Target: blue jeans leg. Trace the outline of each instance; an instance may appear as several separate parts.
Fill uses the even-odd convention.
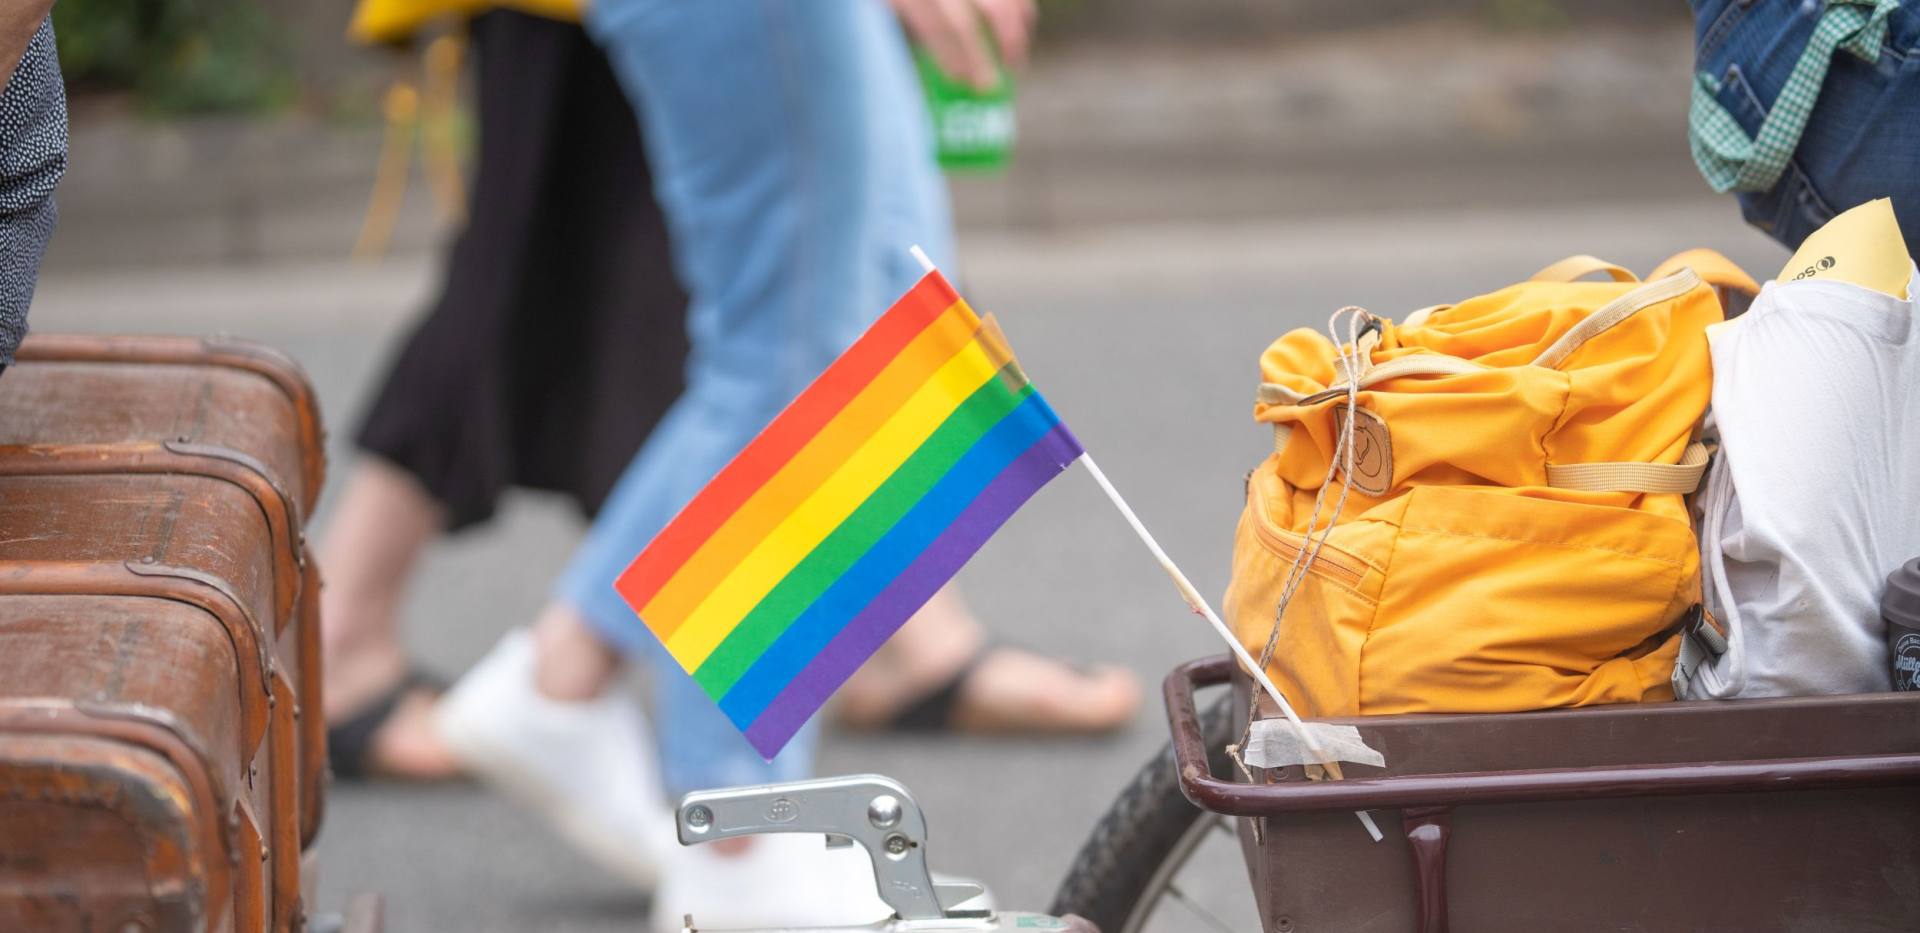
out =
[[[651,667],[664,776],[669,792],[798,777],[810,770],[816,732],[810,727],[772,763],[762,761],[703,691],[669,658],[612,588],[612,581],[679,508],[922,273],[906,249],[917,242],[941,263],[951,260],[951,228],[944,188],[934,163],[924,106],[899,26],[880,0],[595,0],[588,26],[606,50],[642,121],[679,273],[690,294],[687,388],[622,477],[558,586],[558,599],[579,610],[605,637]]]
[[[1846,52],[1836,53],[1795,152],[1782,178],[1771,190],[1738,194],[1745,219],[1791,249],[1840,212],[1875,198],[1890,196],[1910,253],[1920,254],[1920,95],[1920,0],[1907,0],[1888,17],[1886,35],[1874,64]],[[1793,70],[1826,7],[1817,3],[1754,3],[1737,0],[1695,0],[1697,70],[1722,82],[1718,100],[1749,134],[1757,133]]]

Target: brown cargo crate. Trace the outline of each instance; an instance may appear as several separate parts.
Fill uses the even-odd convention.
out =
[[[1344,764],[1345,780],[1309,780],[1305,768],[1257,770],[1254,784],[1209,773],[1193,706],[1193,686],[1226,681],[1235,669],[1227,658],[1185,664],[1168,678],[1166,694],[1184,793],[1204,810],[1236,816],[1264,929],[1294,933],[1418,930],[1851,931],[1911,931],[1920,915],[1920,693],[1642,704],[1510,714],[1387,716],[1346,719],[1387,761],[1386,769]],[[1370,809],[1387,837],[1375,844],[1350,813]]]

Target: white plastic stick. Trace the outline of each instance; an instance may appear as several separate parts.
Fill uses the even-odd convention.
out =
[[[1162,548],[1090,456],[1084,452],[1079,459],[1162,567],[1173,580],[1187,604],[1197,613],[1203,616],[1270,697],[1274,699],[1283,715],[1301,731],[1303,742],[1311,753],[1325,762],[1327,754],[1307,731],[1290,704],[1237,638]]]
[[[1183,598],[1196,613],[1201,614],[1226,644],[1242,665],[1276,703],[1285,718],[1295,727],[1308,750],[1337,777],[1340,770],[1300,719],[1265,671],[1249,654],[1239,640],[1157,542],[1088,453],[1083,453],[1078,459],[1126,520],[1160,565],[1173,580]],[[1383,838],[1379,829],[1366,811],[1354,811],[1376,843]]]

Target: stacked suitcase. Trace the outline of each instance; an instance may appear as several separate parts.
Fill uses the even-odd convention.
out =
[[[312,390],[291,360],[251,344],[191,339],[35,336],[0,380],[0,931],[289,931],[307,927],[302,856],[318,829],[325,781],[324,725],[321,717],[316,573],[302,538],[324,475],[322,435]]]

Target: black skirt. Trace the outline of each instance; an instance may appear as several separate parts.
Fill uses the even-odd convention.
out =
[[[636,119],[603,55],[579,27],[498,10],[474,20],[471,41],[478,72],[479,150],[467,225],[449,254],[440,297],[400,350],[356,438],[362,448],[413,473],[446,509],[450,531],[488,519],[504,489],[515,486],[564,492],[590,518],[683,385],[685,296],[671,269],[665,223],[653,195]]]

